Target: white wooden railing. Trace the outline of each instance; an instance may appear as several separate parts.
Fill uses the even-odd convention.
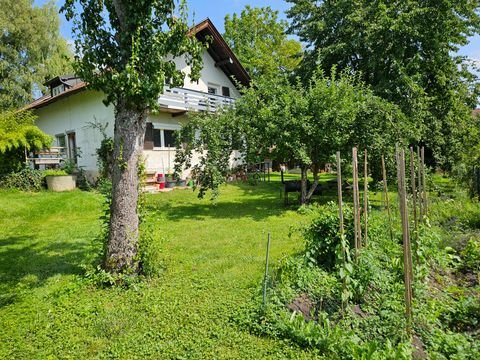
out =
[[[160,106],[166,108],[171,109],[191,111],[208,111],[215,112],[218,108],[226,106],[231,106],[234,102],[236,100],[230,97],[210,94],[204,92],[181,88],[165,88],[164,94],[160,96],[159,101]]]

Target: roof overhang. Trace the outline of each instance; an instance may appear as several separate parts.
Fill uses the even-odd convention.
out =
[[[190,30],[190,33],[195,35],[200,42],[209,42],[208,52],[215,62],[216,66],[220,68],[228,77],[232,79],[234,83],[237,81],[242,85],[248,87],[251,79],[247,72],[223,38],[211,21],[207,18],[195,26]]]

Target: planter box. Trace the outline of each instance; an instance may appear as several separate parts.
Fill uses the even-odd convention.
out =
[[[47,186],[49,190],[57,192],[68,191],[74,190],[76,187],[76,176],[72,175],[57,175],[55,176],[46,176],[46,178]]]

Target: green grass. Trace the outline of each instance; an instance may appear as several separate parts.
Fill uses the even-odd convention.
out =
[[[229,185],[222,188],[222,194],[216,203],[206,200],[198,200],[191,191],[178,191],[147,196],[149,219],[155,228],[155,239],[161,242],[163,250],[162,262],[165,270],[159,278],[147,281],[128,290],[116,288],[99,289],[82,280],[82,265],[94,250],[91,243],[100,230],[101,195],[78,191],[60,194],[48,192],[34,193],[0,192],[0,354],[0,358],[36,359],[55,358],[111,358],[200,359],[315,358],[315,354],[298,348],[290,342],[255,336],[238,327],[232,318],[238,308],[249,302],[258,292],[263,274],[267,231],[272,233],[271,259],[272,263],[303,248],[303,242],[296,236],[288,237],[290,228],[308,220],[308,216],[283,206],[278,181],[253,187],[248,185]]]

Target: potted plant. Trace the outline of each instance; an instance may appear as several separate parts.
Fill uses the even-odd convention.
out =
[[[165,182],[165,187],[168,188],[173,188],[176,186],[176,182],[177,182],[175,178],[174,174],[172,174],[170,169],[169,169],[166,175]]]
[[[64,170],[58,169],[51,169],[44,171],[43,176],[45,176],[47,187],[49,190],[57,192],[74,190],[76,187],[76,176],[69,174]]]

